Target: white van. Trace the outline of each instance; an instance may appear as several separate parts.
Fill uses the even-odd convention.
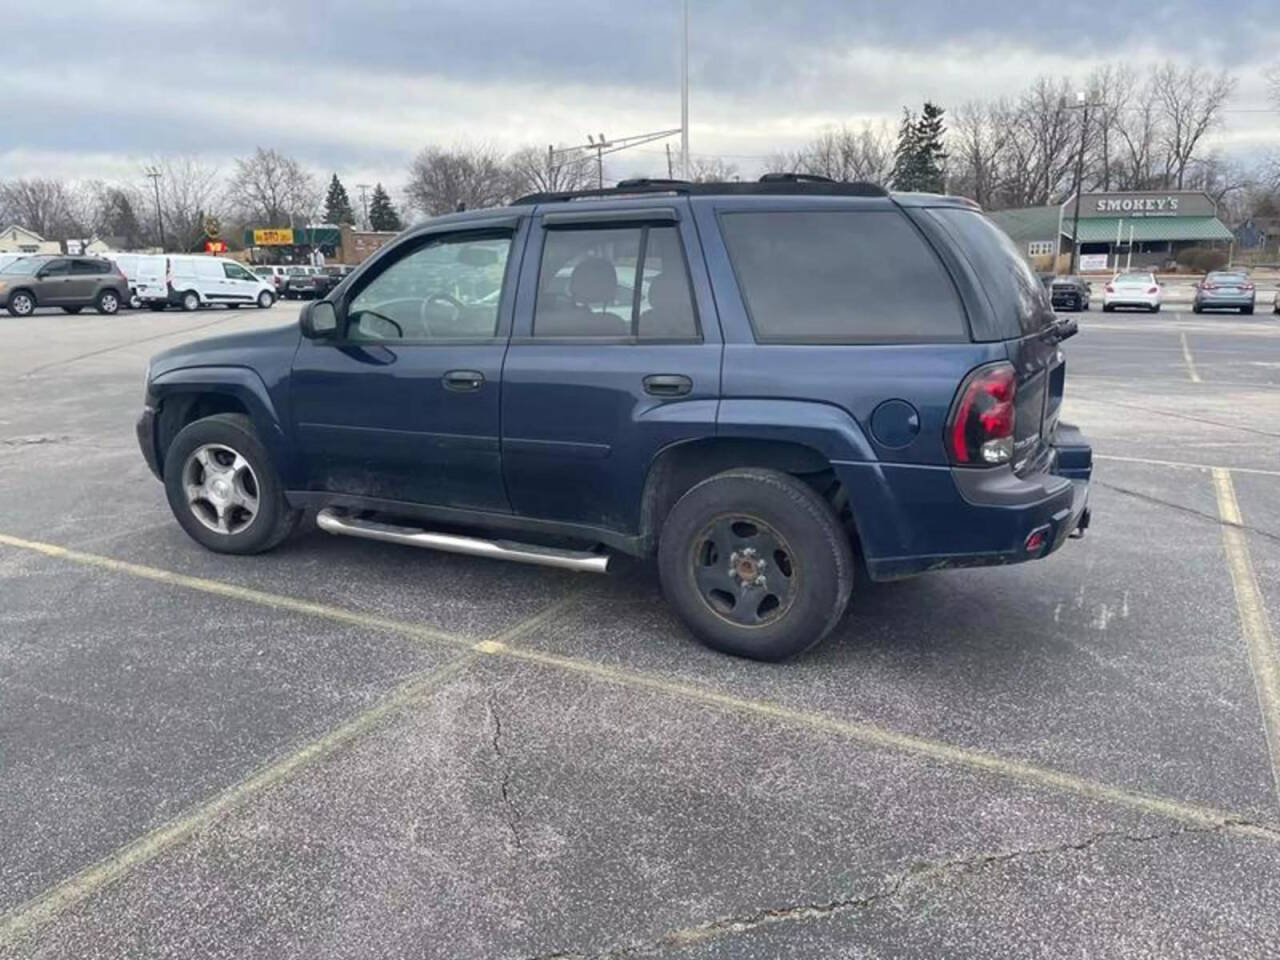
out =
[[[151,263],[140,263],[137,290],[138,297],[153,310],[161,310],[170,305],[179,306],[187,312],[221,302],[232,308],[247,304],[264,309],[275,303],[276,295],[273,284],[255,275],[240,263],[230,259],[191,255],[171,255],[145,259],[162,261],[162,267]]]
[[[143,305],[138,290],[139,277],[145,261],[157,261],[152,266],[152,272],[158,272],[163,276],[164,264],[164,256],[111,252],[102,255],[107,259],[117,265],[128,280],[130,288],[130,297],[129,306],[136,309]]]

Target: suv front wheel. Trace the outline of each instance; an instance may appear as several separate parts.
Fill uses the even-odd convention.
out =
[[[776,662],[807,650],[828,635],[843,615],[851,593],[854,566],[849,537],[831,505],[806,484],[785,473],[763,468],[739,468],[713,476],[690,489],[673,507],[662,529],[657,556],[664,594],[692,632],[705,644],[724,653]]]
[[[167,498],[177,521],[192,538],[211,551],[234,554],[254,554],[270,550],[284,540],[296,526],[301,512],[288,507],[280,480],[247,415],[224,413],[202,418],[181,429],[166,451],[163,474]]]

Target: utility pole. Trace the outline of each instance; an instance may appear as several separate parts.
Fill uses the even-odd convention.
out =
[[[549,147],[548,158],[553,164],[556,158],[575,154],[589,150],[595,151],[597,155],[597,176],[599,189],[603,189],[603,155],[610,154],[641,146],[671,137],[681,132],[679,127],[664,130],[617,138],[609,142],[601,133],[598,138],[592,135],[588,135],[586,144],[554,149]]]
[[[370,228],[368,213],[368,191],[372,185],[362,183],[355,185],[360,193],[363,215],[362,226],[365,230]]]
[[[673,165],[670,147],[669,143],[665,144],[668,178],[669,179],[674,179]]]
[[[603,190],[603,156],[606,148],[611,148],[615,145],[607,141],[603,133],[601,133],[598,140],[594,139],[591,135],[588,135],[589,146],[595,150],[597,154],[598,182],[598,188]]]
[[[159,186],[159,181],[163,174],[156,167],[152,166],[145,170],[145,175],[152,180],[155,194],[156,213],[159,236],[162,254],[167,248],[165,239],[161,209]]]
[[[1072,229],[1072,241],[1068,274],[1075,275],[1077,270],[1079,244],[1078,239],[1078,229],[1081,199],[1084,155],[1088,127],[1089,109],[1090,105],[1087,94],[1083,91],[1077,93],[1077,107],[1083,109],[1080,144],[1076,164],[1075,179],[1076,183]]]
[[[683,1],[681,80],[681,176],[687,180],[690,174],[689,135],[689,97],[688,72],[689,17],[688,0]]]

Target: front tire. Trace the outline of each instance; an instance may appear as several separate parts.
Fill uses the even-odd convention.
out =
[[[102,315],[115,315],[120,310],[120,297],[114,290],[104,290],[98,296],[95,302],[95,307],[98,313]]]
[[[187,291],[181,295],[180,305],[183,311],[188,312],[194,312],[200,308],[200,299],[198,294],[194,291]]]
[[[302,511],[291,509],[284,498],[282,483],[265,448],[257,437],[248,416],[222,412],[184,426],[171,443],[165,457],[163,473],[167,498],[177,521],[194,540],[213,552],[243,555],[260,553],[274,548],[294,530]]]
[[[257,305],[259,309],[269,309],[273,304],[275,299],[271,293],[264,290],[259,295],[257,299]]]
[[[685,493],[669,513],[661,532],[657,561],[664,595],[694,635],[708,646],[725,653],[764,661],[779,661],[808,650],[828,635],[843,615],[851,593],[854,567],[849,537],[831,505],[806,484],[785,473],[763,468],[737,468],[706,479]]]
[[[19,317],[28,317],[33,313],[36,305],[34,296],[26,291],[18,291],[10,295],[7,309],[12,316]]]

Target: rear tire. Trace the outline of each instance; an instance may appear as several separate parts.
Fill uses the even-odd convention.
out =
[[[1252,315],[1254,312],[1254,307],[1251,306],[1249,307],[1242,308],[1241,313],[1244,315]]]
[[[74,315],[75,314],[79,314],[83,308],[79,306],[74,306],[72,307],[63,307],[61,308],[65,313]]]
[[[166,303],[153,301],[147,304],[149,309],[154,312],[160,312],[166,310],[167,306]]]
[[[1107,313],[1114,312],[1114,306],[1109,304],[1104,304],[1102,308],[1103,312]]]
[[[1203,314],[1203,307],[1197,303],[1193,305],[1193,314]]]
[[[119,312],[121,302],[119,294],[112,290],[103,290],[96,299],[95,303],[95,307],[98,313],[102,315],[114,315]]]
[[[266,552],[281,543],[296,527],[302,511],[289,508],[283,494],[283,486],[268,453],[257,437],[249,418],[243,414],[221,413],[190,423],[178,433],[166,451],[163,474],[167,498],[174,515],[187,534],[213,552],[244,555]],[[244,463],[231,485],[242,494],[252,494],[253,510],[251,519],[246,520],[247,508],[239,508],[235,518],[226,523],[226,532],[220,532],[209,524],[218,522],[217,506],[209,499],[192,501],[189,490],[200,485],[193,481],[210,479],[210,471],[200,466],[197,458],[200,451],[221,451],[218,455],[230,463]]]
[[[195,291],[187,291],[181,295],[180,304],[183,311],[188,312],[194,312],[200,308],[200,299],[198,295]]]
[[[661,532],[657,561],[664,595],[693,634],[707,646],[728,654],[766,661],[780,661],[809,649],[829,635],[845,611],[853,584],[854,564],[849,537],[831,505],[806,484],[787,474],[764,468],[736,468],[706,479],[685,493],[669,513]]]
[[[1149,312],[1154,313],[1159,313],[1161,309],[1161,306],[1157,304],[1149,308]]]

